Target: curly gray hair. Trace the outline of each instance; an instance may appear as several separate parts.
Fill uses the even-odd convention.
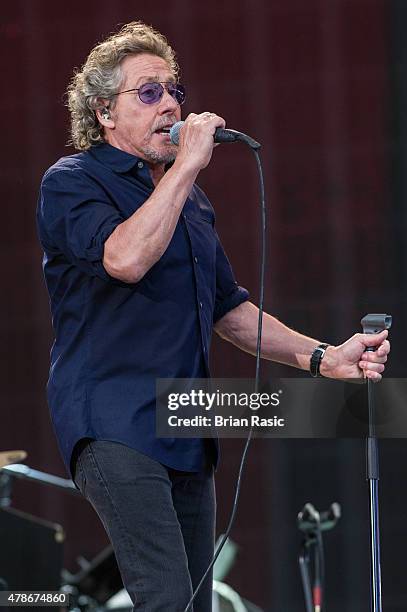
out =
[[[147,53],[162,57],[167,63],[176,76],[179,70],[174,51],[168,43],[165,37],[151,27],[139,21],[134,21],[123,26],[120,31],[112,35],[92,49],[85,63],[80,70],[75,73],[68,87],[68,106],[71,116],[71,140],[69,144],[80,150],[85,150],[96,144],[104,141],[103,126],[99,123],[95,110],[104,106],[103,100],[109,100],[109,106],[114,107],[115,101],[115,96],[120,88],[123,78],[121,63],[126,56]]]

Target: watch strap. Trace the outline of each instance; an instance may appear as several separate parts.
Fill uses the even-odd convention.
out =
[[[314,350],[311,356],[310,361],[310,373],[312,377],[321,377],[320,370],[320,365],[322,360],[329,345],[324,343],[317,346]]]

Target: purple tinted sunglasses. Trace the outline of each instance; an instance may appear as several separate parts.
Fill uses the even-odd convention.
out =
[[[186,97],[185,87],[179,83],[169,82],[148,82],[150,83],[145,83],[140,87],[119,92],[115,95],[131,92],[137,92],[140,100],[146,104],[154,104],[160,101],[164,92],[164,85],[166,90],[179,105],[184,104]]]

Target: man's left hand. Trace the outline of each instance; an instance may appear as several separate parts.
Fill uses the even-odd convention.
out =
[[[369,378],[376,382],[381,380],[382,376],[390,349],[390,344],[387,338],[389,331],[385,330],[377,334],[365,334],[357,333],[341,345],[328,347],[320,365],[320,371],[321,375],[326,377],[340,379]],[[369,347],[374,347],[378,349],[373,352],[365,350]]]

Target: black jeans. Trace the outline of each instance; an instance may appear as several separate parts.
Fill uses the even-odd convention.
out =
[[[75,463],[75,482],[98,514],[108,534],[114,549],[124,585],[133,601],[134,610],[146,612],[183,612],[192,594],[213,556],[214,542],[215,503],[213,466],[197,473],[180,472],[166,467],[154,460],[117,442],[88,440],[80,442]],[[211,612],[212,573],[205,582],[194,602],[193,612]]]

